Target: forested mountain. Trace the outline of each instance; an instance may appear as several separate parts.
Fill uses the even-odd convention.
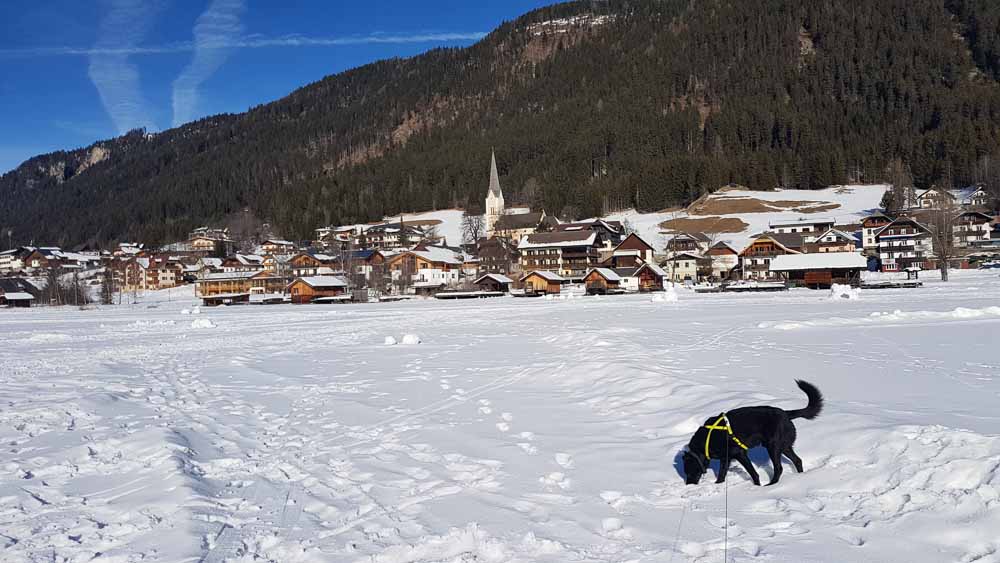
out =
[[[383,61],[331,76],[245,113],[218,115],[149,136],[140,131],[77,150],[38,156],[0,178],[0,229],[13,228],[15,241],[35,240],[68,245],[126,239],[160,241],[183,235],[193,226],[221,221],[246,207],[287,236],[307,238],[317,226],[376,219],[391,213],[448,207],[485,197],[490,149],[495,148],[507,197],[570,216],[599,214],[608,207],[634,206],[646,210],[686,203],[729,182],[764,189],[780,186],[814,188],[836,183],[882,180],[889,160],[899,158],[908,164],[918,185],[973,182],[984,159],[1000,147],[1000,3],[990,0],[612,0],[561,4],[531,12],[464,49],[438,49],[413,58]]]

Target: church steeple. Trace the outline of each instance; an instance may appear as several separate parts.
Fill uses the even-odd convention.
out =
[[[495,155],[495,151],[491,151],[491,162],[489,187],[485,203],[486,205],[486,212],[485,214],[487,235],[492,235],[496,223],[504,212],[505,204],[500,184]]]
[[[489,186],[489,190],[488,194],[501,199],[503,198],[501,187],[499,181],[495,155],[495,151],[491,151],[491,164]]]

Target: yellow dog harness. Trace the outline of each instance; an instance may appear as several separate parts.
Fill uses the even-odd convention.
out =
[[[733,432],[731,424],[727,417],[726,413],[722,413],[718,419],[713,424],[705,426],[709,431],[706,438],[705,447],[705,454],[706,458],[711,459],[709,448],[710,438],[714,430],[724,430],[728,433],[730,438],[741,448],[745,451],[749,449],[744,443],[737,438]],[[722,421],[726,422],[724,426],[719,425]]]

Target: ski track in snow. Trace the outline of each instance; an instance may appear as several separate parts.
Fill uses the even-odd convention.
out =
[[[180,313],[195,304],[190,294],[149,295],[145,305],[88,311],[45,309],[1,311],[0,401],[0,561],[346,561],[390,563],[445,561],[723,561],[726,486],[707,476],[699,486],[685,486],[676,466],[680,450],[704,419],[735,406],[761,403],[796,409],[805,402],[792,379],[810,379],[827,395],[828,409],[816,421],[796,421],[805,474],[788,466],[777,487],[755,487],[736,463],[729,472],[728,561],[968,561],[1000,563],[1000,413],[1000,363],[995,354],[1000,280],[995,273],[959,272],[948,285],[927,280],[924,289],[861,292],[856,300],[831,300],[826,292],[702,296],[680,289],[678,302],[655,302],[644,296],[548,300],[497,299],[463,303],[433,301],[359,306],[265,306],[201,310],[213,330],[194,328]],[[419,335],[419,345],[385,347],[386,336]],[[765,483],[771,469],[763,451],[751,452]]]

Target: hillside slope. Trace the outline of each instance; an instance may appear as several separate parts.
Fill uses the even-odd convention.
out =
[[[765,190],[775,187],[812,189],[841,183],[882,181],[887,161],[903,157],[920,185],[943,180],[964,183],[976,178],[976,162],[1000,142],[1000,90],[997,86],[998,8],[983,0],[841,0],[817,3],[788,0],[661,0],[612,0],[563,4],[539,10],[504,25],[470,48],[435,50],[414,58],[382,61],[327,78],[246,113],[214,116],[154,135],[137,132],[81,149],[35,157],[0,179],[0,227],[12,229],[18,242],[32,239],[67,245],[132,238],[154,242],[181,235],[197,224],[220,221],[245,207],[289,237],[306,237],[317,225],[367,221],[394,213],[455,207],[484,196],[490,147],[495,147],[508,197],[572,218],[627,208],[653,210],[689,202],[730,182]]]

